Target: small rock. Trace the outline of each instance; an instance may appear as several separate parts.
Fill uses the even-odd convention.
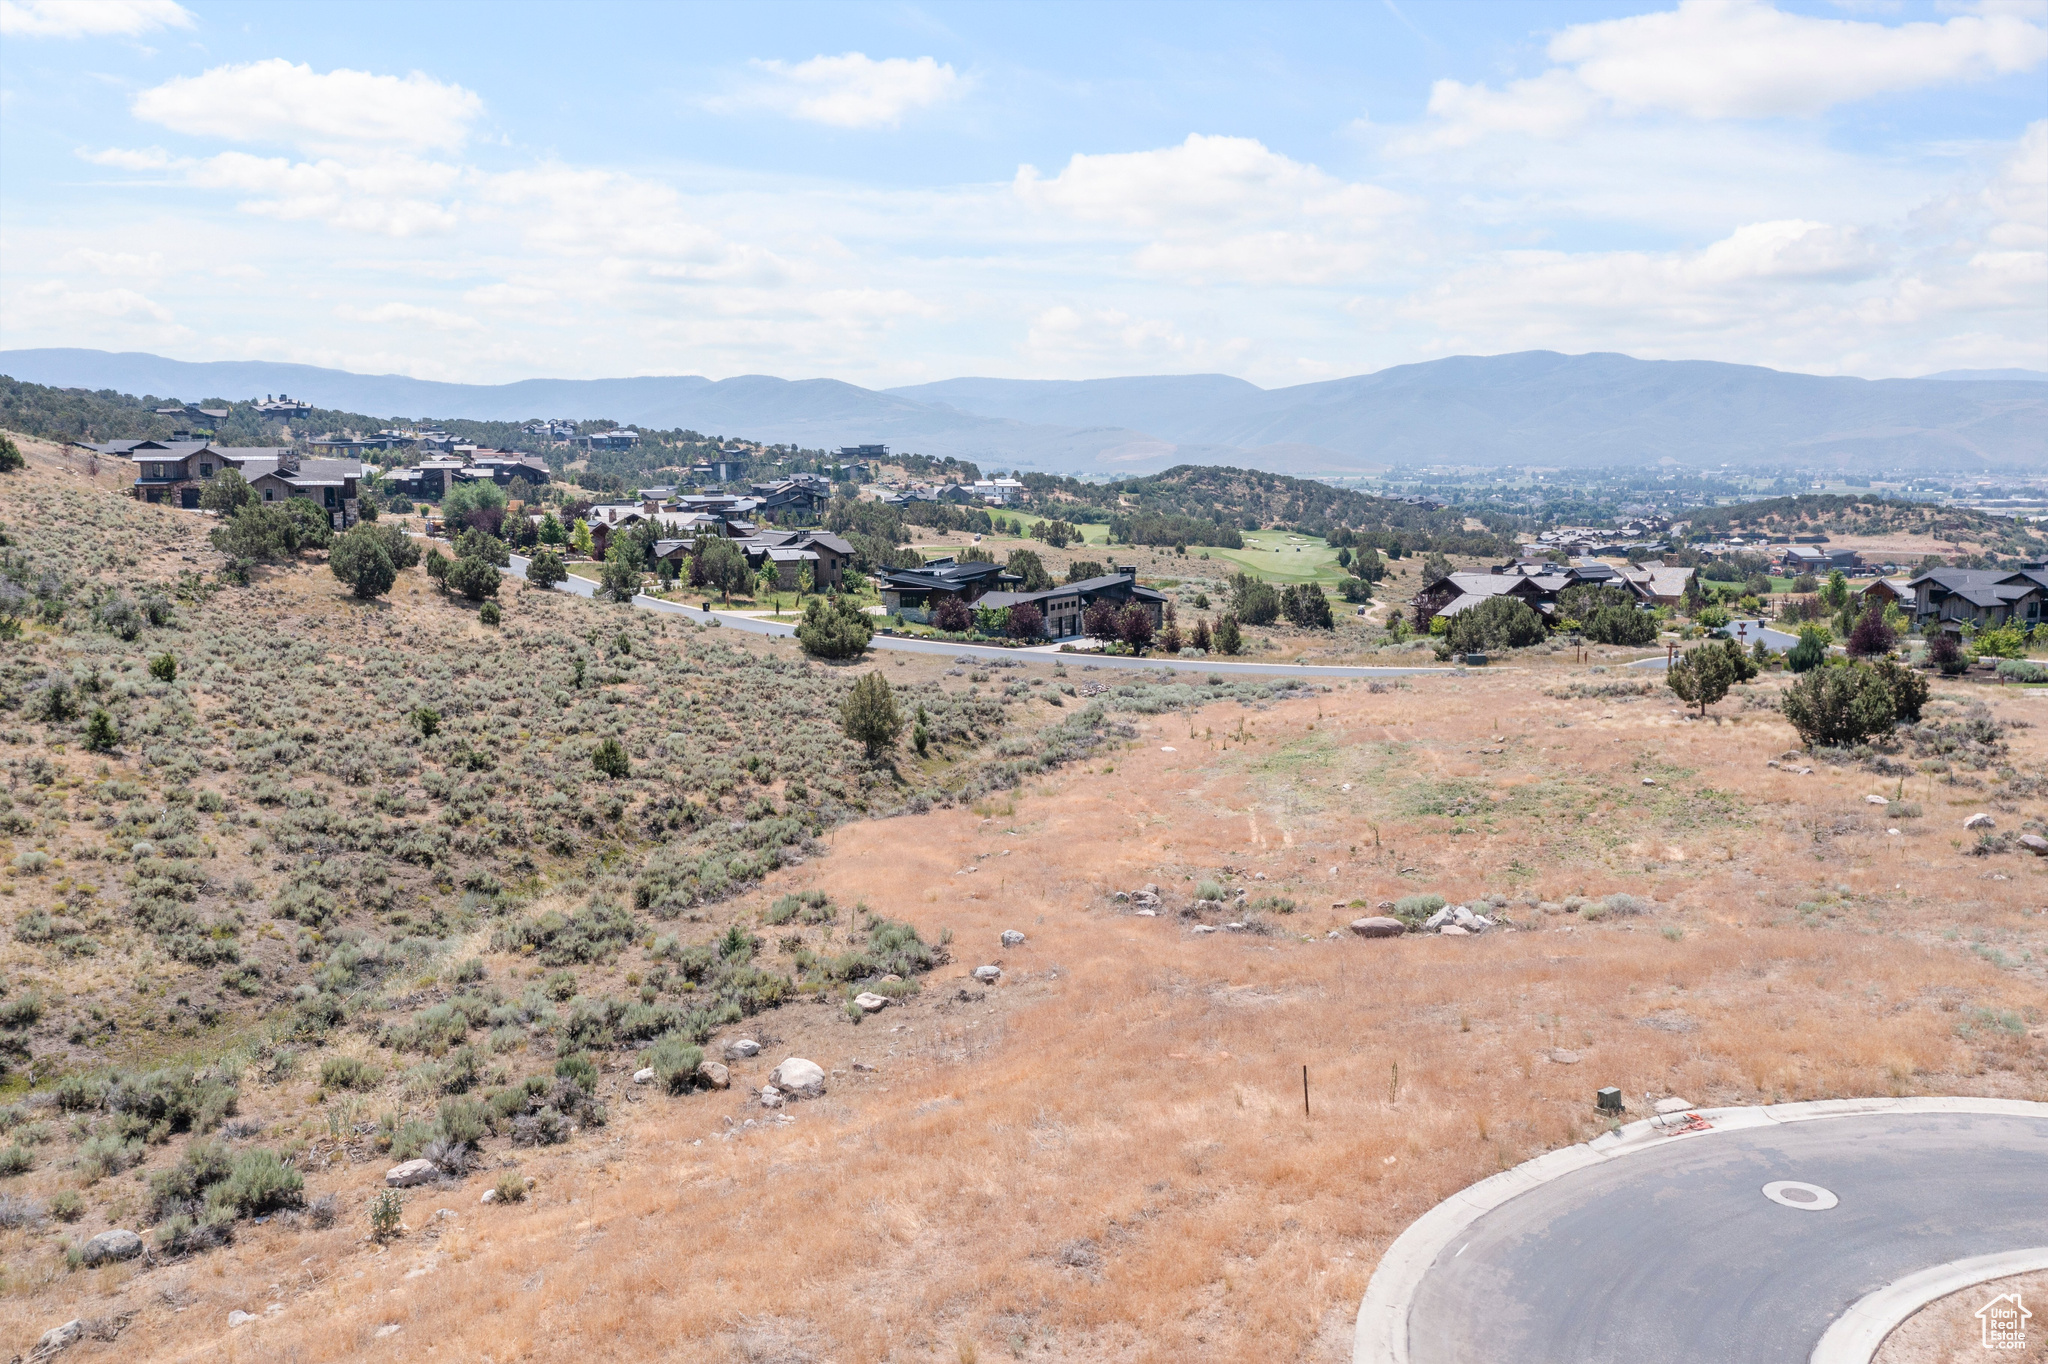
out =
[[[785,1102],[783,1094],[774,1085],[762,1087],[759,1096],[759,1100],[762,1106],[771,1109],[781,1107]]]
[[[1211,925],[1196,925],[1191,930],[1191,934],[1201,935],[1210,934],[1218,931],[1216,927]]]
[[[750,1058],[758,1055],[761,1050],[759,1043],[752,1039],[742,1038],[727,1043],[724,1050],[728,1059]]]
[[[1144,908],[1136,911],[1137,916],[1146,917],[1157,917],[1157,910],[1148,908]]]
[[[1472,931],[1455,924],[1445,924],[1438,929],[1439,935],[1458,936],[1470,936]]]
[[[2038,835],[2029,833],[2020,835],[2017,841],[2021,846],[2038,856],[2048,857],[2048,840]]]
[[[81,1248],[82,1261],[89,1266],[108,1260],[120,1260],[129,1258],[140,1253],[143,1247],[142,1238],[135,1232],[124,1230],[110,1230],[94,1236]]]
[[[497,1191],[494,1189],[485,1190],[481,1196],[479,1202],[486,1205],[497,1202]]]
[[[1972,815],[1965,820],[1962,827],[1967,830],[1995,828],[1995,821],[1989,814],[1980,812]]]
[[[1444,906],[1433,913],[1424,923],[1424,929],[1437,929],[1451,922],[1456,911],[1463,907]]]
[[[1388,916],[1369,916],[1352,921],[1349,927],[1353,933],[1366,938],[1380,938],[1401,936],[1405,931],[1405,926],[1399,919]]]
[[[632,1077],[632,1082],[637,1085],[651,1084],[655,1078],[655,1071],[650,1066],[637,1070]]]
[[[386,1338],[398,1333],[403,1329],[401,1324],[393,1323],[382,1326],[374,1333],[374,1337],[379,1339]]]
[[[1641,785],[1655,787],[1657,784],[1653,778],[1646,777],[1641,779]]]
[[[725,1065],[712,1061],[701,1062],[697,1075],[709,1088],[726,1089],[730,1087],[730,1072]]]
[[[1113,900],[1118,903],[1128,903],[1131,899],[1130,893],[1123,891],[1118,891],[1113,894]]]
[[[231,1328],[239,1327],[257,1319],[255,1315],[239,1310],[232,1310],[228,1317],[228,1323]]]
[[[1241,922],[1231,922],[1222,926],[1229,931],[1241,931],[1245,929],[1246,925]]]
[[[999,966],[991,964],[977,967],[973,973],[975,979],[986,984],[991,984],[998,980],[1003,973]]]
[[[49,1330],[39,1339],[35,1353],[37,1357],[46,1358],[69,1347],[82,1337],[84,1330],[83,1322],[77,1318]]]
[[[265,1316],[281,1314],[285,1309],[284,1304],[280,1302],[272,1302],[265,1307]]]
[[[816,1096],[824,1093],[825,1072],[817,1063],[803,1058],[791,1057],[786,1059],[770,1074],[769,1085],[788,1094]]]
[[[886,997],[870,992],[862,992],[855,997],[854,1002],[864,1013],[872,1014],[878,1012],[887,1007],[890,1001]]]
[[[1026,941],[1026,936],[1023,932],[1016,930],[1006,930],[1000,936],[1000,942],[1005,947],[1014,947],[1020,945]]]
[[[1376,905],[1376,909],[1383,911],[1391,910],[1395,908],[1395,902],[1391,900],[1383,900]]]
[[[1579,1064],[1582,1058],[1579,1053],[1564,1048],[1554,1048],[1547,1053],[1547,1059],[1553,1063],[1564,1065],[1572,1065]]]
[[[1869,794],[1864,797],[1866,804],[1878,807],[1886,807],[1890,803],[1889,799],[1875,794]]]
[[[1140,893],[1154,897],[1156,899],[1160,893],[1160,887],[1155,883],[1147,883],[1142,889]]]
[[[432,1181],[440,1175],[440,1169],[433,1162],[425,1159],[413,1159],[391,1168],[385,1176],[386,1186],[395,1188],[408,1187]]]

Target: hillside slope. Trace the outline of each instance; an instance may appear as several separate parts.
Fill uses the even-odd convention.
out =
[[[504,420],[541,416],[598,417],[821,447],[872,442],[980,463],[1077,472],[1143,472],[1195,460],[1323,474],[1391,465],[1686,466],[1917,466],[1936,473],[2035,468],[2048,444],[2048,386],[1997,379],[1863,379],[1792,374],[1746,365],[1545,352],[1455,357],[1271,391],[1223,375],[1157,376],[1071,382],[966,378],[881,392],[829,379],[679,376],[465,385],[250,362],[191,364],[145,355],[74,350],[0,351],[0,371],[40,383],[199,397],[288,390],[323,406],[362,412]]]

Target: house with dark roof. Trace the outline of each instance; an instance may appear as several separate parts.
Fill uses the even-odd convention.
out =
[[[957,562],[950,556],[932,560],[915,570],[891,570],[882,575],[882,595],[885,613],[921,623],[928,622],[932,611],[941,601],[953,597],[972,607],[991,591],[1007,589],[1009,585],[1022,583],[1022,576],[1008,573],[1001,565],[979,561]]]
[[[1629,593],[1641,606],[1652,602],[1654,581],[1636,578],[1603,563],[1561,566],[1545,562],[1520,562],[1497,567],[1488,573],[1458,571],[1428,582],[1412,600],[1419,627],[1438,616],[1454,616],[1498,595],[1519,598],[1549,624],[1556,623],[1558,596],[1571,586],[1617,588]]]
[[[1033,592],[998,590],[986,592],[976,605],[989,609],[1001,609],[1029,603],[1040,611],[1045,623],[1045,636],[1057,640],[1085,635],[1084,620],[1087,610],[1099,602],[1107,602],[1121,610],[1135,604],[1146,609],[1156,630],[1163,625],[1166,594],[1137,584],[1135,566],[1118,566],[1116,573]]]
[[[1911,580],[1912,611],[1916,628],[1959,632],[1966,623],[1977,629],[1993,629],[2013,623],[2029,630],[2041,623],[2048,598],[2048,564],[2031,564],[2020,570],[1932,569]]]
[[[287,450],[269,467],[258,472],[253,461],[242,472],[263,501],[280,501],[295,497],[306,498],[328,511],[337,529],[346,529],[358,520],[358,485],[363,469],[359,461],[348,459],[304,459]]]

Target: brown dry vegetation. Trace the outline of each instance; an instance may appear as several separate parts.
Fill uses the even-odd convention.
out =
[[[1995,1358],[2006,1364],[2048,1364],[2048,1328],[2043,1328],[2038,1304],[2048,1301],[2048,1270],[1980,1284],[1930,1303],[1893,1331],[1873,1359],[1872,1364],[1978,1364]],[[2028,1331],[2026,1349],[1989,1351],[1984,1348],[1982,1324],[1973,1313],[1995,1297],[2016,1292],[2035,1314]]]
[[[306,1144],[307,1195],[337,1194],[343,1217],[328,1231],[288,1215],[202,1255],[67,1274],[60,1228],[0,1232],[0,1333],[11,1350],[70,1317],[129,1319],[116,1342],[83,1341],[69,1358],[234,1359],[1129,1360],[1348,1359],[1352,1316],[1378,1253],[1424,1208],[1481,1176],[1596,1132],[1594,1088],[1723,1104],[1882,1093],[2048,1097],[2041,989],[2048,972],[2048,864],[2009,850],[1980,856],[1961,819],[1984,808],[2006,833],[2047,817],[2048,707],[2039,693],[1939,685],[1929,721],[1953,741],[1770,767],[1795,741],[1758,682],[1699,723],[1635,678],[1499,672],[1210,701],[1200,678],[1164,686],[1087,671],[1073,664],[1069,684],[1131,688],[1125,708],[1185,707],[1108,724],[1115,743],[973,802],[828,830],[829,847],[704,913],[763,935],[767,962],[786,957],[761,914],[784,891],[818,890],[955,940],[923,992],[855,1024],[832,997],[791,1004],[719,1031],[767,1044],[723,1092],[657,1096],[624,1083],[632,1049],[601,1057],[609,1124],[545,1150],[492,1145],[484,1172],[407,1195],[407,1232],[383,1249],[366,1239],[365,1207],[389,1160],[361,1143],[321,1143],[330,1104],[305,1077],[245,1081],[242,1113]],[[1515,930],[1474,938],[1325,936],[1372,906],[1416,892],[1501,897]],[[829,1071],[828,1094],[774,1119],[749,1098],[785,1055],[811,1056]],[[638,946],[582,972],[584,991],[619,990],[650,964]],[[1586,921],[1561,902],[1616,891],[1652,901],[1649,914]],[[541,972],[518,954],[482,952],[489,979],[516,993]],[[502,1165],[537,1181],[526,1203],[479,1207]],[[1247,892],[1246,907],[1186,914],[1202,880]],[[1160,917],[1138,917],[1111,894],[1152,881],[1166,893]],[[70,1179],[53,1161],[7,1184],[46,1199]],[[1032,700],[1006,722],[1010,735],[1074,715]],[[985,961],[1005,970],[991,990],[967,975]],[[542,876],[602,878],[567,858]],[[278,579],[329,590],[312,570]],[[1197,936],[1195,921],[1251,926]]]

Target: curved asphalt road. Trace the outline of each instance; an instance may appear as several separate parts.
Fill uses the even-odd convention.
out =
[[[1269,664],[1178,659],[1145,659],[1087,654],[1059,654],[876,635],[871,646],[880,650],[1014,661],[1048,660],[1086,669],[1104,667],[1143,671],[1169,671],[1249,675],[1339,677],[1363,678],[1420,674],[1450,674],[1459,670],[1445,667],[1349,667],[1326,665]],[[736,614],[710,612],[642,595],[634,598],[635,607],[768,636],[787,637],[795,635],[794,627]],[[573,575],[554,589],[590,599],[597,589],[591,581]],[[523,579],[529,559],[513,554],[508,574]]]
[[[1446,1245],[1417,1286],[1407,1320],[1412,1364],[1636,1364],[1803,1364],[1831,1322],[1866,1294],[1912,1272],[1967,1257],[2048,1244],[2048,1118],[1962,1113],[1903,1113],[1853,1116],[1714,1132],[1573,1171],[1511,1199],[1485,1214]],[[1827,1212],[1789,1208],[1765,1199],[1760,1187],[1781,1179],[1817,1184],[1839,1196]]]

